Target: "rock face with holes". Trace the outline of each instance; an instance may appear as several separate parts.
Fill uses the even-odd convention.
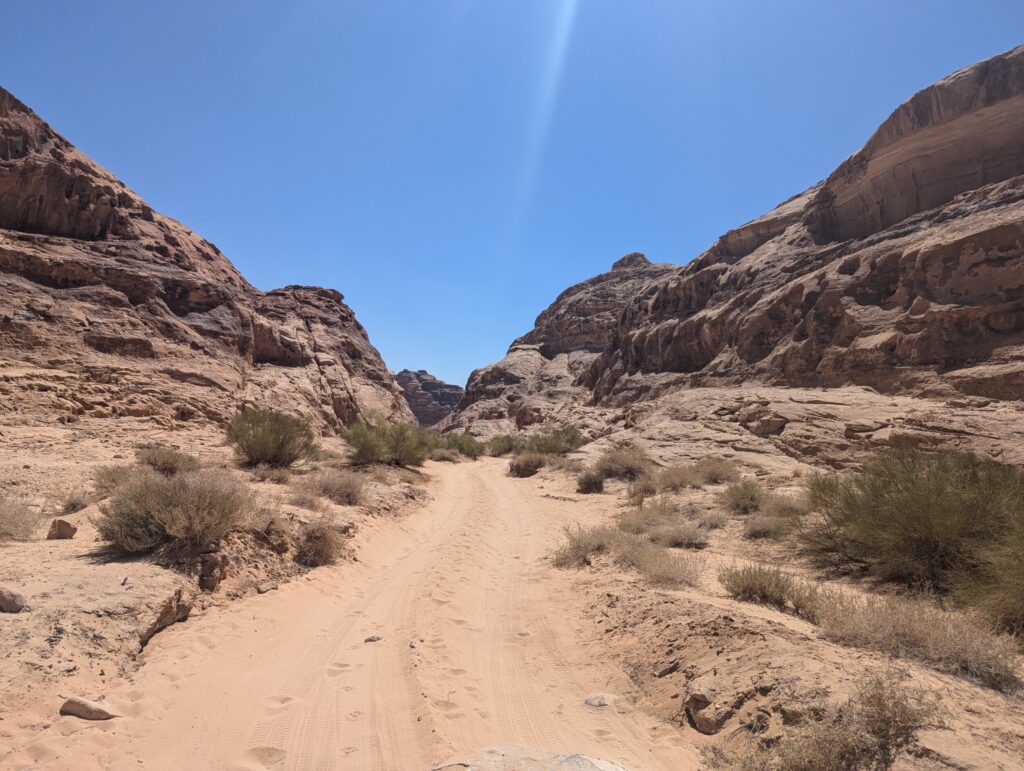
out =
[[[533,329],[513,342],[505,358],[499,362],[476,370],[470,375],[465,394],[451,423],[458,428],[471,427],[474,432],[484,436],[511,431],[547,421],[568,420],[574,406],[587,398],[588,393],[575,382],[607,347],[620,314],[630,298],[642,296],[653,282],[672,273],[676,266],[650,263],[644,255],[633,252],[614,263],[611,270],[573,286],[563,292],[537,318]]]
[[[406,369],[397,373],[396,380],[404,392],[405,398],[418,422],[424,426],[433,426],[439,424],[452,413],[461,400],[464,392],[461,387],[444,382],[424,370],[411,371]]]
[[[138,417],[170,428],[180,421],[225,419],[241,404],[265,404],[310,417],[322,431],[340,428],[371,408],[405,421],[412,418],[401,391],[340,293],[329,289],[291,286],[264,294],[248,284],[218,248],[180,223],[157,213],[126,186],[71,145],[11,94],[0,88],[0,419],[16,405],[18,421],[71,422],[85,418]]]
[[[893,113],[862,148],[821,183],[760,218],[730,232],[690,264],[660,279],[652,288],[631,298],[616,324],[610,343],[579,381],[600,401],[627,402],[650,390],[644,376],[654,373],[680,373],[690,385],[734,384],[751,380],[801,387],[861,385],[883,392],[936,396],[967,395],[1014,400],[1024,396],[1024,46],[961,71],[920,92]]]

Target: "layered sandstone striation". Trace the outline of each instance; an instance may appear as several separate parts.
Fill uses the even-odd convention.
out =
[[[406,369],[397,373],[396,380],[403,391],[407,402],[418,422],[424,426],[433,426],[439,424],[453,412],[463,397],[464,390],[459,386],[444,382],[424,370],[413,371]]]
[[[610,271],[575,285],[561,293],[552,304],[539,315],[532,330],[512,343],[505,357],[497,363],[475,370],[470,376],[463,399],[451,421],[456,428],[472,427],[474,432],[484,436],[510,431],[553,420],[568,420],[575,406],[588,399],[589,393],[576,382],[608,344],[620,313],[630,298],[641,295],[654,280],[673,273],[674,265],[650,263],[643,254],[632,253],[615,262]]]
[[[248,283],[218,248],[180,223],[157,213],[116,178],[85,156],[9,93],[0,88],[0,411],[5,421],[73,422],[82,418],[141,417],[169,427],[190,420],[222,421],[243,403],[262,404],[309,416],[323,431],[341,427],[370,409],[404,420],[412,419],[400,389],[338,291],[295,285],[263,294]]]

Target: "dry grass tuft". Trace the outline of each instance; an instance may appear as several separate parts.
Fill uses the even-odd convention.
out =
[[[447,462],[454,463],[459,461],[461,456],[458,451],[446,448],[439,448],[431,454],[430,459],[437,462]]]
[[[276,484],[287,484],[291,478],[291,471],[287,468],[270,466],[265,464],[256,465],[252,470],[252,474],[255,479],[260,482],[270,482]]]
[[[535,475],[547,462],[547,456],[541,454],[529,452],[521,454],[514,457],[509,463],[509,467],[508,472],[510,476],[523,478]]]
[[[653,467],[653,462],[645,452],[636,448],[620,447],[605,451],[598,459],[594,466],[594,471],[606,479],[613,478],[632,480],[636,480],[648,475]]]
[[[308,567],[316,567],[334,564],[346,553],[346,537],[329,516],[325,516],[303,526],[300,531],[295,559],[298,563]]]
[[[612,552],[619,543],[626,537],[622,532],[610,527],[597,527],[585,529],[576,527],[576,529],[566,528],[565,533],[566,542],[553,554],[553,562],[557,567],[568,568],[578,568],[590,566],[592,556]]]
[[[101,538],[124,552],[135,553],[150,551],[164,544],[185,548],[204,547],[219,540],[241,524],[253,505],[252,497],[244,485],[209,471],[165,477],[153,471],[136,470],[135,479],[119,488],[94,521]]]
[[[42,513],[21,498],[0,493],[0,541],[27,541],[31,539],[42,521]]]
[[[200,469],[199,459],[194,456],[169,447],[161,446],[144,447],[136,451],[136,459],[139,464],[147,466],[166,476],[172,476],[176,474],[194,472]]]
[[[617,565],[626,569],[635,570],[656,585],[672,587],[685,586],[697,586],[706,563],[704,558],[693,555],[680,555],[671,553],[647,540],[634,536],[627,536],[616,544],[614,560]]]
[[[61,510],[63,514],[68,515],[73,514],[86,508],[94,502],[95,498],[86,491],[76,490],[69,494],[62,505]]]
[[[671,548],[704,549],[709,543],[707,531],[692,523],[680,523],[659,526],[650,531],[648,535],[652,543]]]
[[[577,492],[584,494],[602,493],[604,490],[604,478],[601,474],[592,471],[581,474],[577,480]]]
[[[95,468],[93,479],[94,487],[98,495],[102,497],[107,497],[132,480],[137,475],[138,467],[130,465],[106,465]]]
[[[700,487],[705,484],[717,484],[738,479],[739,475],[735,465],[730,461],[720,458],[710,457],[693,463],[670,466],[660,472],[658,478],[658,489],[677,491],[688,487],[693,488]]]
[[[698,520],[698,525],[702,528],[708,530],[713,530],[722,528],[728,523],[728,518],[723,514],[716,512],[709,512],[702,515]]]
[[[486,442],[486,451],[488,455],[496,457],[505,455],[519,450],[522,445],[522,439],[516,435],[508,434],[494,436]]]
[[[754,479],[748,478],[730,486],[718,496],[719,503],[727,510],[734,514],[741,515],[749,514],[759,510],[767,497],[764,489],[760,483]]]
[[[551,427],[530,435],[526,437],[516,451],[520,452],[550,455],[561,455],[576,449],[584,444],[584,439],[578,429],[570,425]]]
[[[342,470],[322,470],[300,478],[294,484],[295,490],[305,503],[311,498],[326,498],[336,504],[343,505],[357,505],[362,502],[363,478],[355,472]]]
[[[749,518],[744,525],[744,537],[752,540],[763,539],[780,540],[792,531],[793,524],[782,517],[766,515],[756,515]]]

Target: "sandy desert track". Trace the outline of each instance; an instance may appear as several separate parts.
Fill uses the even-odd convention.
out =
[[[551,568],[546,559],[564,526],[588,516],[579,503],[545,495],[541,482],[506,477],[504,460],[484,459],[474,463],[431,465],[433,501],[401,522],[382,521],[363,535],[358,562],[313,572],[309,577],[182,624],[160,635],[147,653],[148,661],[131,683],[107,696],[124,716],[100,725],[63,720],[7,759],[17,768],[44,764],[47,768],[422,769],[493,744],[514,744],[537,750],[587,754],[634,769],[692,768],[698,753],[673,729],[629,703],[630,683],[606,657],[591,625],[584,625],[569,575]],[[583,700],[596,694],[609,694],[609,707],[590,707]]]

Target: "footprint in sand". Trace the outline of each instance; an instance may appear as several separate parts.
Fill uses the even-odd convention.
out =
[[[295,699],[286,695],[270,697],[265,708],[265,713],[269,715],[277,715],[287,710]]]
[[[348,718],[351,720],[357,720],[362,717],[366,715],[366,713],[360,710],[356,710],[348,713]]]
[[[272,768],[283,762],[286,756],[286,752],[282,749],[274,747],[259,746],[250,749],[246,754],[248,758],[255,761],[265,768]]]
[[[347,663],[339,663],[332,664],[326,668],[327,676],[333,678],[345,674],[350,667]]]

